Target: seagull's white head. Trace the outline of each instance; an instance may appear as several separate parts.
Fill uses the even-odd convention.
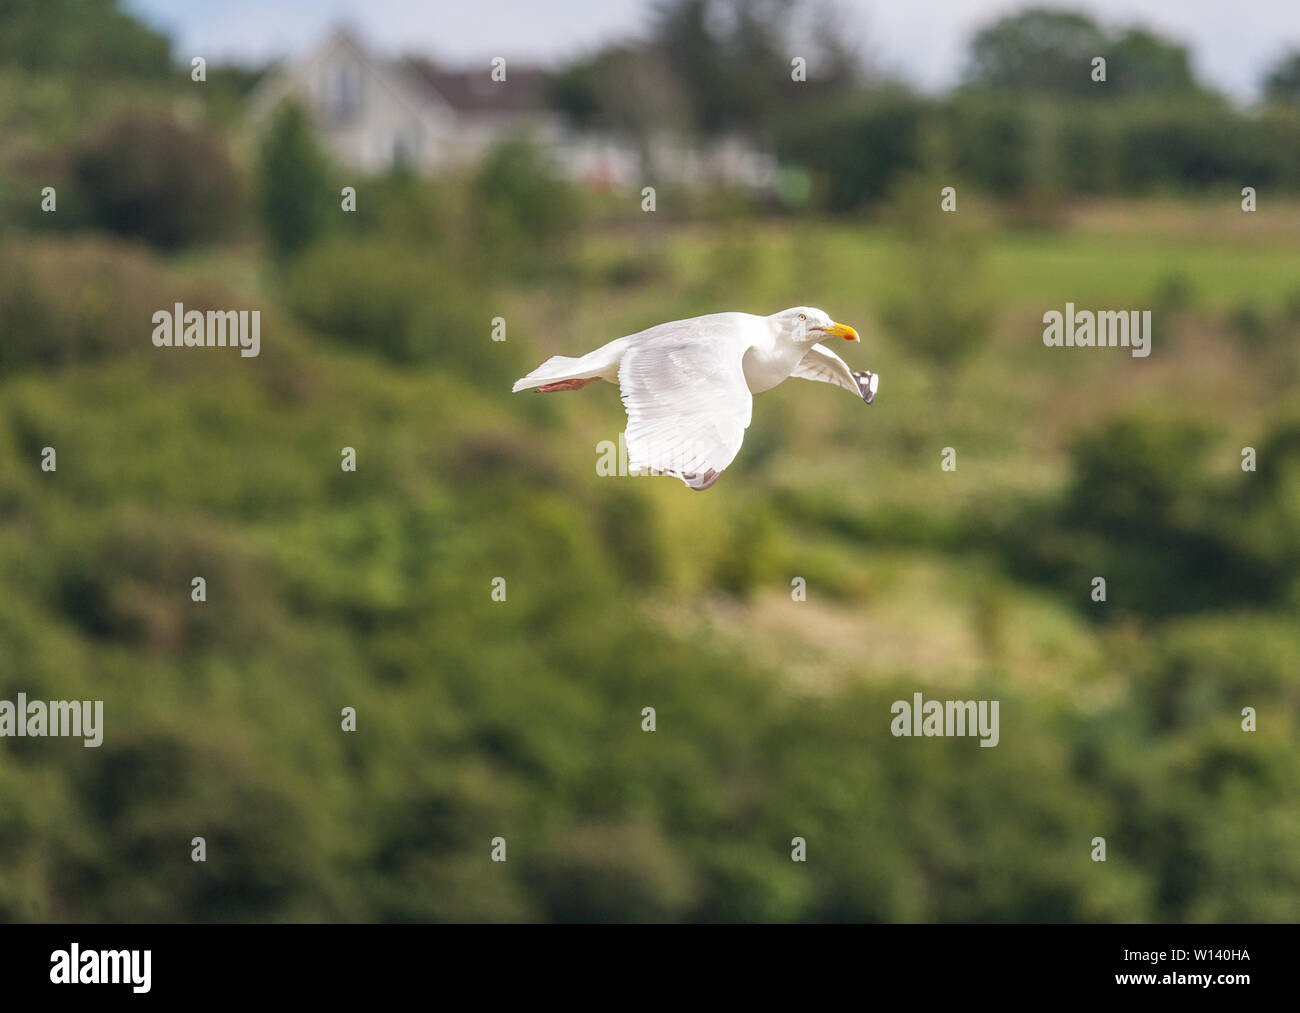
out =
[[[858,333],[850,326],[834,322],[827,313],[820,309],[812,307],[794,307],[775,314],[770,317],[779,334],[786,336],[797,343],[812,345],[828,336],[842,337],[847,340],[860,341]]]

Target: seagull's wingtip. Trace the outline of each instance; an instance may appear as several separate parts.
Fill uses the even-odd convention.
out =
[[[869,371],[853,372],[854,378],[858,386],[860,395],[866,404],[872,404],[878,391],[879,376]]]
[[[702,473],[685,476],[679,476],[694,491],[703,491],[709,488],[717,481],[722,472],[712,469],[710,469]]]

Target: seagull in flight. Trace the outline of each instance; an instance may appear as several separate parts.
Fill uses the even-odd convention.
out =
[[[798,306],[768,316],[724,312],[664,323],[612,341],[581,357],[554,356],[512,386],[514,392],[532,388],[542,393],[576,390],[601,380],[619,384],[628,419],[626,434],[629,470],[675,476],[695,491],[709,488],[736,457],[752,417],[752,395],[773,388],[790,376],[838,385],[871,404],[877,391],[878,375],[856,370],[818,340],[826,336],[861,341],[853,327],[834,322],[822,309]]]

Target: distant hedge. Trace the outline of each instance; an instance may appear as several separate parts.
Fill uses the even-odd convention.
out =
[[[160,248],[173,249],[227,236],[242,206],[243,185],[221,137],[163,114],[148,112],[124,112],[78,150],[72,160],[72,172],[78,189],[83,195],[91,223],[116,234],[141,238]]]
[[[1157,191],[1197,192],[1214,189],[1268,186],[1281,191],[1300,192],[1300,111],[1278,105],[1245,112],[1209,97],[1120,101],[1059,100],[1015,94],[971,90],[938,100],[922,98],[905,91],[879,91],[789,124],[778,132],[777,148],[784,161],[808,166],[819,179],[821,204],[838,211],[878,204],[898,180],[921,168],[949,173],[954,185],[1010,199],[1030,192],[1139,194]]]

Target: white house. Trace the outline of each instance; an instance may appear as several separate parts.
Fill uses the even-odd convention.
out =
[[[350,30],[339,28],[303,57],[285,63],[259,84],[252,97],[250,112],[255,123],[262,125],[282,102],[289,98],[301,103],[310,114],[328,151],[341,163],[368,172],[383,171],[399,165],[408,165],[423,173],[437,173],[472,161],[492,139],[485,124],[466,125],[463,115],[435,90],[421,71],[409,61],[386,62],[373,57]]]
[[[526,134],[551,155],[559,174],[583,185],[606,189],[637,189],[649,182],[697,185],[720,183],[761,190],[770,188],[777,172],[775,160],[734,138],[723,139],[703,150],[666,140],[652,144],[648,154],[632,139],[601,132],[574,132],[546,103],[546,74],[534,68],[508,65],[504,82],[493,80],[489,66],[472,72],[442,70],[425,59],[382,60],[372,55],[353,32],[340,27],[305,56],[285,63],[257,86],[249,104],[254,123],[264,124],[277,106],[289,97],[305,105],[326,147],[339,162],[366,172],[381,172],[405,164],[424,174],[437,174],[475,163],[491,146],[515,134]]]

